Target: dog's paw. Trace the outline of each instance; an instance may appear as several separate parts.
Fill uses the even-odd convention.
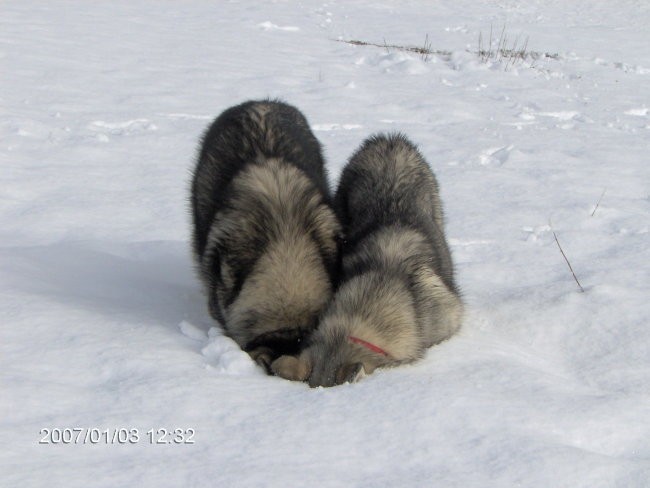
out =
[[[310,375],[311,369],[306,361],[294,356],[285,356],[280,357],[271,363],[270,367],[273,374],[288,380],[297,381],[306,381]]]

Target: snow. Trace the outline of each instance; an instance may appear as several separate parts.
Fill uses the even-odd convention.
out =
[[[650,487],[650,189],[649,142],[650,9],[644,2],[481,0],[323,2],[158,2],[138,0],[106,2],[7,0],[0,10],[0,377],[0,468],[5,486],[241,486]],[[468,311],[462,332],[414,365],[373,374],[357,384],[319,390],[267,376],[209,318],[189,250],[188,180],[200,134],[213,117],[229,105],[265,96],[280,97],[302,109],[324,146],[333,182],[352,151],[372,132],[400,130],[418,144],[439,177],[447,219],[447,230]],[[507,65],[503,60],[481,61],[475,53],[479,39],[505,25],[510,41],[529,36],[528,50],[557,56]],[[43,429],[138,429],[139,442],[39,444]],[[193,444],[152,444],[147,430],[194,429]],[[433,49],[452,53],[427,57],[393,48],[353,45],[338,40],[421,46],[427,38]],[[585,291],[581,294],[552,235],[556,235]]]

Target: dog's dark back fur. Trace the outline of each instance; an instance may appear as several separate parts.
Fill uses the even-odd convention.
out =
[[[233,178],[244,166],[243,162],[254,162],[260,155],[269,158],[282,158],[305,173],[329,203],[330,193],[321,145],[312,133],[304,116],[294,107],[277,100],[249,101],[225,110],[212,124],[203,136],[197,165],[193,177],[191,199],[194,228],[193,240],[195,253],[202,256],[214,214],[228,201],[228,188]],[[269,107],[263,118],[256,109],[261,105]]]

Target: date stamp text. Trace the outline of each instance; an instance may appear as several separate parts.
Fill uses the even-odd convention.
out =
[[[191,428],[152,428],[148,430],[133,428],[94,428],[77,427],[73,428],[40,428],[38,444],[93,444],[116,445],[137,444],[142,442],[153,445],[168,445],[195,444],[195,429]]]

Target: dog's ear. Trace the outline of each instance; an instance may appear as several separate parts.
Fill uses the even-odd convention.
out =
[[[340,366],[336,374],[336,384],[342,384],[347,382],[352,383],[359,381],[362,378],[366,376],[365,368],[361,362],[351,363]]]

